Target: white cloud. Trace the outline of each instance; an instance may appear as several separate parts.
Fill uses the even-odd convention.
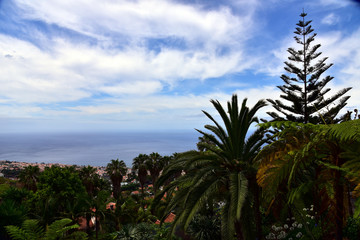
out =
[[[348,6],[351,2],[350,0],[319,0],[319,4],[323,5],[324,6],[333,6],[344,7]]]
[[[32,116],[34,114],[38,114],[42,112],[44,110],[40,107],[38,107],[30,105],[15,104],[13,105],[0,105],[0,118],[12,117],[15,116],[18,118],[28,118]]]
[[[321,23],[329,25],[333,25],[339,22],[339,16],[335,15],[334,13],[330,13],[321,20]]]
[[[350,35],[345,35],[340,32],[332,32],[328,34],[324,34],[323,36],[318,38],[318,42],[322,43],[322,50],[324,57],[327,56],[329,57],[329,62],[333,62],[335,67],[340,69],[337,78],[342,84],[347,84],[347,86],[354,86],[360,87],[359,83],[360,75],[360,40],[360,27]]]
[[[165,96],[164,93],[190,81],[205,81],[209,78],[220,77],[256,67],[256,71],[279,77],[289,54],[285,50],[294,43],[292,36],[288,37],[280,44],[281,48],[271,51],[271,56],[263,57],[267,53],[261,52],[261,57],[256,53],[248,53],[247,44],[257,47],[246,41],[251,39],[253,29],[256,24],[254,17],[259,4],[258,0],[246,1],[236,1],[234,10],[229,6],[208,9],[198,4],[193,5],[164,0],[114,1],[109,0],[97,1],[93,0],[63,1],[50,0],[37,2],[21,0],[15,1],[22,10],[19,17],[49,23],[49,29],[55,25],[84,35],[80,41],[67,33],[58,34],[36,31],[33,41],[40,41],[37,46],[25,41],[4,35],[0,35],[0,84],[0,102],[6,104],[19,103],[6,115],[26,117],[44,116],[84,120],[89,119],[110,121],[127,121],[135,125],[139,122],[150,124],[156,124],[161,127],[163,123],[192,126],[200,124],[200,118],[206,120],[199,110],[203,109],[215,114],[208,100],[217,99],[225,104],[231,98],[230,94],[222,91],[208,93],[213,86],[199,94],[190,89],[191,95],[179,92],[178,95]],[[333,32],[319,40],[332,49],[328,51],[326,46],[320,50],[341,68],[343,76],[347,76],[354,81],[359,76],[358,35],[344,36],[340,33]],[[274,86],[265,86],[261,89],[245,89],[239,80],[237,93],[240,101],[244,97],[248,97],[250,107],[260,98],[278,98],[279,93]],[[334,23],[336,16],[329,16],[323,21]],[[321,4],[334,5],[333,1],[323,0]],[[265,108],[259,112],[260,117],[266,117]]]
[[[203,9],[200,5],[189,5],[163,0],[131,1],[97,1],[93,0],[67,1],[40,1],[36,3],[22,0],[16,0],[17,5],[22,9],[20,16],[29,19],[43,21],[97,38],[97,43],[75,42],[62,36],[47,36],[36,29],[36,40],[41,40],[42,49],[28,42],[4,35],[0,35],[0,59],[2,66],[0,73],[3,77],[0,80],[4,87],[0,92],[5,101],[13,101],[23,103],[42,103],[76,101],[104,93],[118,97],[123,94],[132,95],[149,95],[158,93],[166,86],[174,87],[185,79],[196,79],[203,80],[222,76],[249,68],[254,62],[245,56],[242,49],[243,41],[251,37],[250,30],[253,24],[252,17],[257,2],[238,4],[246,10],[242,15],[234,15],[228,7],[222,7],[211,11]],[[147,40],[152,38],[168,39],[181,42],[181,48],[159,43],[157,52],[148,46]],[[124,39],[126,43],[119,48],[117,43]],[[231,50],[223,52],[224,47]]]
[[[250,9],[242,16],[236,16],[232,14],[229,8],[224,7],[217,10],[207,11],[196,5],[187,5],[170,1],[160,0],[132,1],[116,1],[106,0],[100,1],[92,0],[66,1],[58,1],[54,0],[36,2],[20,0],[16,0],[17,5],[23,9],[23,14],[26,18],[46,21],[47,23],[54,24],[91,36],[96,37],[101,40],[106,40],[109,33],[134,39],[143,38],[157,38],[172,37],[183,39],[189,44],[196,42],[200,42],[204,44],[217,44],[221,43],[234,44],[240,40],[233,37],[247,36],[238,34],[250,29],[252,24],[249,15]],[[247,8],[250,5],[245,4]]]
[[[158,119],[162,121],[169,118],[173,118],[174,115],[181,116],[179,119],[174,119],[173,122],[179,124],[185,118],[189,118],[193,120],[198,119],[207,119],[202,115],[201,110],[208,111],[210,114],[217,115],[216,111],[212,106],[210,99],[218,100],[226,109],[226,102],[231,99],[231,94],[223,92],[213,92],[203,95],[159,96],[148,96],[145,98],[135,98],[111,99],[95,101],[90,105],[80,105],[67,108],[69,112],[75,113],[78,115],[88,116],[89,115],[117,115],[121,118],[125,112],[128,115],[139,116],[135,119],[142,119],[150,115],[154,115]],[[238,97],[240,103],[244,98],[248,98],[247,106],[251,107],[259,100],[268,98],[273,99],[278,98],[279,93],[274,86],[265,86],[261,88],[253,88],[242,90],[234,90]],[[267,117],[266,111],[271,107],[269,106],[259,111],[259,117]],[[65,110],[64,114],[69,114]],[[60,114],[55,112],[52,114]]]
[[[322,10],[320,11],[327,10],[333,10],[347,7],[351,4],[352,0],[317,0],[319,1],[308,0],[307,2],[306,0],[306,5],[304,3],[305,6],[307,5],[316,10],[317,12],[320,8]],[[307,11],[307,8],[304,9]]]
[[[42,51],[30,43],[19,40],[8,36],[0,35],[0,63],[1,67],[0,72],[1,77],[0,82],[2,86],[0,90],[0,95],[9,101],[13,101],[21,103],[28,102],[43,102],[68,101],[77,100],[90,95],[81,89],[84,84],[84,77],[67,70],[63,67],[59,66],[59,62],[50,55]]]
[[[157,81],[147,81],[149,82],[143,81],[137,81],[135,82],[126,82],[122,84],[121,83],[116,85],[99,87],[99,90],[105,93],[115,96],[127,94],[147,95],[152,93],[157,92],[162,89],[161,83]]]
[[[239,67],[242,57],[240,53],[231,53],[230,55],[217,57],[214,53],[202,51],[185,51],[166,49],[157,54],[142,48],[135,48],[118,50],[102,48],[85,44],[77,44],[57,39],[48,44],[53,47],[51,51],[43,51],[30,43],[0,34],[0,61],[2,66],[0,73],[2,77],[0,81],[3,85],[1,95],[11,100],[22,102],[55,102],[74,101],[89,97],[93,94],[101,92],[113,95],[125,94],[151,94],[159,92],[164,85],[173,85],[184,79],[204,79],[212,77],[218,77],[248,67],[248,62]]]

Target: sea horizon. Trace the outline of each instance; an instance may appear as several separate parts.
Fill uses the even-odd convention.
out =
[[[173,154],[195,149],[199,134],[194,130],[166,130],[157,131],[119,131],[115,132],[103,131],[73,132],[42,132],[36,133],[32,132],[24,133],[4,133],[0,134],[0,160],[34,163],[55,163],[71,165],[78,165],[105,166],[113,159],[125,160],[127,167],[131,167],[133,158],[141,154],[149,154],[153,152],[157,152],[163,156],[169,156]]]

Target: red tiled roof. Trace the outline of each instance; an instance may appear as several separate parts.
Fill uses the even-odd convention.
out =
[[[171,213],[166,217],[166,220],[165,218],[164,223],[169,223],[173,222],[176,216],[175,214]],[[156,224],[160,224],[160,221],[158,220],[154,223]]]
[[[106,209],[108,209],[115,210],[116,208],[116,203],[115,202],[111,202],[106,205]]]

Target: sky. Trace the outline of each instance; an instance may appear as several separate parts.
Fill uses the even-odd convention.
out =
[[[346,111],[359,107],[360,99],[360,2],[347,0],[237,0],[192,0],[79,0],[75,1],[65,0],[0,0],[0,120],[1,132],[18,132],[152,130],[156,131],[189,130],[202,127],[210,122],[201,110],[217,115],[209,100],[213,98],[225,104],[235,92],[241,100],[248,97],[248,105],[252,106],[260,99],[279,99],[280,91],[276,86],[284,84],[279,76],[284,73],[284,63],[287,59],[289,47],[299,48],[293,38],[296,25],[303,10],[308,13],[307,20],[313,20],[312,25],[317,34],[316,42],[321,44],[322,57],[328,57],[327,63],[335,64],[323,74],[335,77],[327,86],[331,88],[329,96],[346,87],[352,87]],[[268,118],[266,111],[274,110],[269,106],[258,112],[260,118]]]

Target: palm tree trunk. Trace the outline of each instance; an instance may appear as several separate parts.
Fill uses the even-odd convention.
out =
[[[90,213],[86,213],[86,232],[89,236],[90,232],[90,228],[91,214]]]
[[[342,180],[342,174],[340,170],[334,170],[335,172],[334,177],[335,203],[335,213],[336,235],[336,240],[342,240],[343,238],[343,234],[342,227],[343,229],[344,208],[344,184]],[[343,159],[339,157],[340,153],[338,146],[337,145],[332,149],[332,154],[335,166],[340,167],[344,163]]]
[[[354,213],[353,210],[352,199],[351,192],[350,191],[351,187],[349,182],[347,182],[347,192],[348,208],[349,216],[353,217]]]
[[[95,225],[96,229],[95,227],[96,231],[96,239],[98,239],[99,226],[100,228],[99,223],[98,216],[96,216],[96,218],[95,222],[96,226]]]
[[[260,188],[255,182],[254,189],[254,199],[255,215],[256,233],[256,239],[261,240],[262,238],[262,219],[260,209]]]
[[[144,184],[140,182],[141,186],[141,194],[143,195],[141,195],[143,199],[144,197]]]
[[[243,236],[243,233],[240,221],[235,221],[234,225],[235,224],[236,239],[241,240],[245,240]]]
[[[339,170],[335,170],[335,198],[336,204],[335,215],[336,221],[335,219],[336,225],[336,240],[342,240],[343,238],[343,234],[342,230],[343,226],[344,204],[344,187],[341,181],[341,173]]]

